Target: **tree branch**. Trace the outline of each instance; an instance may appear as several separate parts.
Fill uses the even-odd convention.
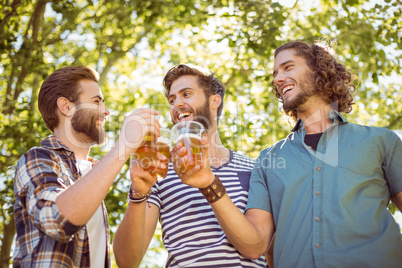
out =
[[[32,38],[34,43],[38,43],[38,35],[42,19],[43,18],[47,2],[46,0],[39,0],[37,3],[37,5],[34,12],[32,16],[32,24]]]
[[[20,0],[15,0],[11,5],[11,11],[7,12],[3,20],[0,20],[0,29],[3,29],[2,25],[7,24],[9,20],[16,12],[17,7],[23,2]]]

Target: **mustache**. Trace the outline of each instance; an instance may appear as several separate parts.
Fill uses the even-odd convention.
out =
[[[193,114],[194,110],[194,109],[187,105],[184,105],[186,106],[182,108],[176,107],[174,107],[174,114],[177,114],[185,112],[192,112]]]

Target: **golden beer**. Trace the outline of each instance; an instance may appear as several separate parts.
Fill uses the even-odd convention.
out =
[[[165,137],[162,137],[162,136],[158,138],[156,146],[157,146],[158,152],[164,155],[167,159],[162,161],[162,163],[163,167],[158,167],[155,172],[157,177],[161,178],[165,178],[167,176],[168,168],[170,157],[170,140]]]
[[[185,166],[182,167],[180,171],[185,172],[192,169],[197,165],[201,165],[202,163],[201,142],[201,137],[198,135],[190,133],[185,133],[187,134],[182,134],[177,138],[178,142],[181,142],[186,147],[188,160]]]
[[[201,123],[194,121],[183,121],[174,125],[172,129],[172,140],[175,144],[180,143],[187,148],[187,157],[188,161],[186,162],[184,166],[178,167],[182,173],[192,169],[197,165],[202,165],[201,140],[201,136],[204,131],[204,127]]]
[[[144,138],[143,142],[144,142],[142,146],[138,148],[134,156],[137,161],[139,161],[141,169],[142,168],[148,172],[149,172],[153,177],[155,172],[156,168],[153,163],[157,158],[157,146],[154,139],[154,135],[150,133],[148,133]]]

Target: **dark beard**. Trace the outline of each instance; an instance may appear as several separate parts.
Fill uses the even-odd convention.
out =
[[[308,99],[312,96],[319,94],[320,90],[319,90],[314,82],[314,77],[313,72],[309,71],[305,73],[307,74],[303,80],[299,81],[299,88],[300,90],[296,97],[292,101],[284,102],[283,104],[283,108],[287,114],[288,111],[296,110],[301,106],[306,103]]]
[[[105,131],[101,128],[97,126],[97,122],[98,117],[89,109],[79,109],[73,116],[71,122],[73,130],[80,135],[75,138],[81,142],[85,142],[99,144],[103,144],[106,140],[106,135]]]
[[[205,130],[205,132],[208,132],[212,125],[212,119],[211,112],[209,107],[209,103],[208,99],[207,99],[202,107],[195,109],[193,115],[194,113],[194,121],[196,121],[200,123],[204,126]]]
[[[297,98],[292,101],[288,102],[284,102],[283,107],[285,111],[288,111],[295,110],[305,103],[307,103],[306,102],[310,96],[315,95],[310,93],[312,92],[303,91],[303,92],[298,93]]]

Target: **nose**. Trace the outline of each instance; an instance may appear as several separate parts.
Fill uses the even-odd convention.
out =
[[[178,98],[175,98],[172,104],[172,108],[176,108],[181,107],[184,105],[184,102],[182,98],[180,97],[176,97]]]
[[[110,115],[110,111],[109,110],[104,103],[103,105],[102,109],[103,107],[102,114],[104,114],[106,116]]]
[[[279,71],[278,72],[275,77],[274,79],[274,83],[278,86],[281,86],[285,80],[286,78],[283,72]]]
[[[184,102],[182,98],[178,97],[174,99],[170,106],[170,114],[173,121],[176,114],[176,113],[180,112],[180,107],[181,109],[184,105]]]

